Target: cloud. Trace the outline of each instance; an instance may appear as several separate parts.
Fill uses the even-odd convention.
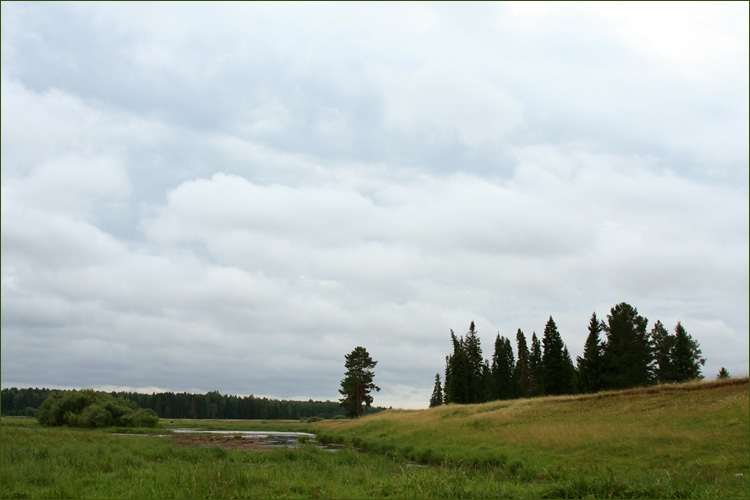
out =
[[[733,373],[746,372],[748,307],[747,72],[735,56],[747,53],[746,23],[726,19],[725,7],[693,7],[658,34],[652,24],[676,12],[669,6],[478,4],[466,8],[448,4],[312,6],[300,5],[150,5],[151,15],[112,4],[2,4],[2,384],[141,387],[309,398],[337,398],[345,354],[363,344],[378,362],[376,404],[424,407],[450,347],[448,329],[461,333],[475,320],[489,359],[494,335],[540,332],[552,314],[573,356],[581,352],[591,311],[604,318],[614,304],[626,300],[651,320],[671,326],[679,320],[702,345],[709,376],[724,365]],[[683,55],[694,26],[706,50]],[[697,13],[710,21],[696,27]]]
[[[434,136],[436,141],[445,140],[457,140],[467,147],[474,147],[484,143],[494,143],[500,141],[523,124],[523,105],[500,87],[487,80],[477,76],[437,67],[433,68],[423,68],[395,74],[391,71],[375,71],[376,76],[382,83],[385,100],[385,124],[399,132],[406,131],[412,133],[417,130],[423,135]]]

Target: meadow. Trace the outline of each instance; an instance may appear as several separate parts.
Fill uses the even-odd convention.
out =
[[[291,421],[197,421],[163,420],[161,429],[140,430],[145,435],[114,435],[115,429],[96,430],[40,427],[33,419],[3,418],[0,430],[1,453],[0,488],[3,498],[524,498],[747,498],[750,494],[750,454],[748,379],[734,379],[718,382],[704,382],[598,394],[494,402],[481,405],[449,406],[417,411],[394,410],[353,420],[330,420],[309,424]],[[296,430],[316,433],[319,441],[347,445],[334,453],[309,442],[297,448],[256,451],[182,445],[174,439],[147,435],[154,432],[165,434],[177,427],[238,430]]]

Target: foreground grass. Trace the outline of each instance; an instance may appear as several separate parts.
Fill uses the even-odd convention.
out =
[[[345,449],[334,453],[309,445],[297,450],[251,451],[226,450],[218,447],[205,448],[183,447],[168,439],[148,436],[119,436],[97,431],[10,425],[2,426],[2,467],[0,471],[0,483],[3,498],[363,498],[485,498],[538,496],[544,491],[509,481],[495,470],[442,467],[419,468],[380,456]]]
[[[171,427],[246,430],[313,430],[323,439],[346,443],[368,453],[347,449],[332,453],[308,444],[297,450],[250,451],[182,446],[166,437],[114,435],[109,431],[38,427],[33,419],[2,419],[1,434],[0,491],[3,498],[519,498],[747,498],[749,491],[748,383],[746,379],[724,384],[687,385],[637,392],[500,402],[470,406],[449,406],[423,411],[390,411],[354,421],[328,421],[316,424],[270,421],[164,421],[163,433]],[[424,468],[408,461],[431,464]]]

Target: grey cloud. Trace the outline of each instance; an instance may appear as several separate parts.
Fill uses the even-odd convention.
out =
[[[424,406],[449,348],[448,330],[462,331],[475,320],[488,358],[495,334],[540,333],[551,313],[574,356],[581,352],[591,311],[604,318],[612,305],[627,300],[649,318],[671,326],[679,319],[703,347],[709,377],[724,364],[733,374],[747,369],[748,211],[747,191],[747,76],[731,68],[702,75],[677,71],[669,50],[647,57],[617,30],[638,20],[582,6],[409,4],[324,6],[256,4],[214,6],[149,4],[150,12],[104,4],[2,4],[2,350],[3,384],[134,387],[264,394],[276,397],[336,398],[346,352],[364,344],[378,361],[379,405]],[[688,62],[696,68],[713,66],[698,58]],[[31,371],[32,360],[47,367]]]

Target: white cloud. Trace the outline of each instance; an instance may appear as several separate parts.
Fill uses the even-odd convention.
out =
[[[435,137],[436,141],[457,140],[469,147],[502,141],[508,134],[523,125],[523,105],[497,85],[476,75],[463,73],[460,69],[432,67],[402,72],[372,68],[371,72],[382,83],[385,99],[385,123],[400,133],[411,135],[422,134]]]
[[[495,334],[540,333],[551,314],[574,356],[581,352],[591,311],[604,318],[614,304],[628,300],[649,318],[671,326],[679,319],[704,348],[708,377],[724,365],[733,373],[747,372],[748,278],[747,102],[746,21],[724,18],[733,5],[651,6],[573,4],[411,4],[324,6],[258,4],[172,7],[155,3],[153,16],[111,4],[3,4],[2,113],[2,384],[135,387],[265,394],[277,397],[336,398],[346,352],[361,344],[378,360],[376,404],[423,407],[450,348],[448,330],[460,333],[475,320],[489,358]],[[702,49],[686,55],[692,31],[700,35]]]

